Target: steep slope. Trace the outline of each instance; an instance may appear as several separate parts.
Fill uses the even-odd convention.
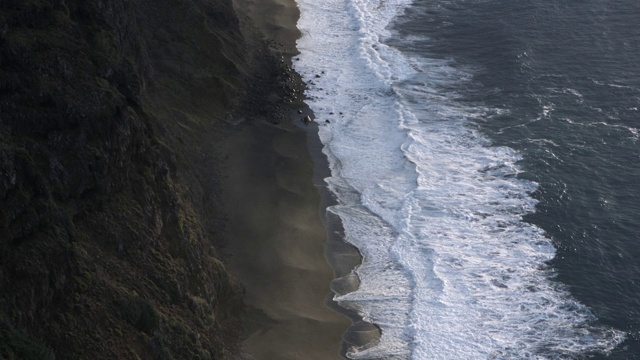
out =
[[[0,358],[29,358],[94,359],[224,359],[235,353],[242,328],[237,315],[242,311],[241,288],[227,272],[218,252],[224,218],[217,213],[215,176],[220,172],[211,140],[219,136],[216,125],[244,92],[247,76],[251,72],[250,57],[230,0],[5,0],[0,3]]]

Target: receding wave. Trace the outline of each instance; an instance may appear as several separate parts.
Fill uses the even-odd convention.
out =
[[[364,263],[355,270],[361,281],[359,290],[335,297],[340,304],[358,310],[365,319],[379,325],[383,332],[379,343],[362,349],[351,349],[347,356],[354,359],[431,359],[572,358],[586,352],[608,352],[624,339],[624,333],[594,325],[595,318],[587,308],[574,300],[563,286],[553,280],[554,272],[545,265],[555,254],[555,249],[540,228],[523,221],[523,216],[534,211],[536,202],[529,194],[536,189],[536,184],[518,178],[520,154],[510,148],[493,146],[468,123],[493,110],[464,107],[451,87],[471,77],[447,61],[403,54],[383,41],[393,35],[387,27],[412,2],[406,1],[327,0],[323,1],[298,0],[302,15],[298,25],[304,35],[297,44],[302,54],[295,67],[309,83],[308,95],[320,129],[319,134],[331,166],[331,175],[325,182],[336,195],[339,204],[328,209],[342,218],[346,240],[360,249]]]

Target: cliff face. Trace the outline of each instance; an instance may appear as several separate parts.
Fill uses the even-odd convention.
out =
[[[237,320],[241,307],[241,290],[227,272],[218,255],[220,216],[216,217],[215,182],[200,170],[213,164],[207,149],[212,127],[236,101],[248,63],[239,23],[230,0],[1,0],[0,5],[0,358],[17,358],[100,359],[128,358],[169,359],[223,359],[235,351],[241,328]]]

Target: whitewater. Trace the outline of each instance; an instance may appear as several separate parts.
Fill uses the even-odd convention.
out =
[[[327,209],[341,218],[347,242],[357,247],[363,256],[362,264],[354,270],[361,281],[359,290],[334,297],[340,305],[357,310],[365,320],[380,326],[383,334],[377,343],[348,350],[349,359],[571,359],[587,352],[608,352],[626,338],[623,332],[595,325],[592,312],[574,299],[561,283],[554,281],[554,272],[547,264],[557,251],[541,229],[522,220],[525,215],[535,212],[536,202],[530,195],[538,185],[520,178],[520,154],[511,148],[494,146],[472,126],[473,122],[497,110],[464,105],[454,90],[472,80],[473,69],[458,68],[453,60],[430,58],[423,53],[401,52],[389,44],[403,43],[408,49],[419,34],[401,38],[392,26],[412,1],[327,0],[323,1],[298,0],[301,15],[298,26],[303,35],[297,44],[301,54],[293,66],[308,84],[306,95],[319,127],[319,135],[330,165],[331,176],[325,179],[338,204]]]

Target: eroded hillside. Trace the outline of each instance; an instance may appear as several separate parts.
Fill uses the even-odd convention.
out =
[[[224,220],[216,203],[216,160],[213,154],[214,125],[233,105],[244,87],[249,56],[230,0],[2,0],[0,10],[0,358],[31,359],[51,358],[64,359],[223,359],[238,351],[242,289],[226,270],[218,252]]]

